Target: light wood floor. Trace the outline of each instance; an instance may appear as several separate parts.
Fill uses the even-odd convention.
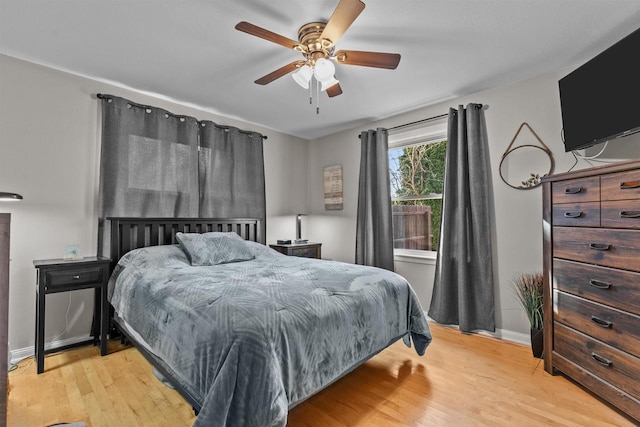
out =
[[[539,360],[532,358],[529,347],[475,335],[464,335],[456,330],[432,325],[434,340],[424,357],[418,357],[413,350],[398,342],[328,388],[291,410],[289,417],[289,426],[368,426],[599,426],[634,426],[633,422],[564,377],[546,375]],[[12,388],[8,403],[8,425],[17,427],[44,426],[59,422],[83,421],[92,427],[105,426],[190,426],[195,419],[188,404],[175,392],[165,387],[155,379],[147,362],[134,348],[120,349],[118,342],[110,342],[110,355],[101,358],[96,347],[85,347],[47,356],[45,360],[45,373],[37,376],[33,357],[21,362],[18,369],[8,374]]]

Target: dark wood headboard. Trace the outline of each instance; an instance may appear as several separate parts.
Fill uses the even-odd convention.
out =
[[[111,222],[110,234],[110,254],[113,269],[121,257],[131,250],[144,247],[167,245],[177,243],[175,235],[179,232],[189,233],[224,232],[235,232],[246,240],[265,243],[266,239],[261,232],[261,220],[252,218],[154,218],[110,217],[105,219]],[[198,413],[202,404],[188,392],[182,386],[169,372],[164,363],[144,346],[137,344],[136,340],[120,324],[115,317],[114,322],[125,337],[135,344],[138,349],[186,399]]]
[[[227,219],[211,218],[132,218],[110,217],[106,219],[111,222],[110,256],[115,264],[125,254],[134,249],[145,247],[173,244],[177,243],[175,236],[177,232],[190,233],[221,232],[235,232],[246,240],[265,243],[265,236],[261,235],[261,224],[259,219],[245,218],[231,218]]]

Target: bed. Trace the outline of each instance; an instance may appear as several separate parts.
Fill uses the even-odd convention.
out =
[[[289,409],[326,387],[399,339],[422,355],[431,341],[428,324],[415,294],[404,278],[387,270],[339,262],[286,256],[264,245],[259,219],[160,219],[108,218],[111,222],[111,256],[114,260],[113,272],[109,282],[109,299],[114,308],[114,323],[160,373],[194,408],[198,416],[193,426],[285,426]]]

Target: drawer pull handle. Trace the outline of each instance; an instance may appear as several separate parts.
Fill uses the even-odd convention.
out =
[[[601,327],[606,328],[611,328],[613,323],[609,321],[604,320],[592,315],[591,318],[592,322]]]
[[[640,188],[640,181],[630,181],[628,182],[624,182],[620,183],[620,189],[624,190],[625,189],[633,189]]]
[[[582,216],[583,212],[582,211],[576,212],[572,212],[568,211],[564,213],[564,217],[567,218],[579,218]]]
[[[590,279],[589,283],[590,285],[599,289],[610,289],[611,285],[611,283],[600,281],[594,279]]]
[[[598,363],[602,365],[607,367],[611,367],[613,363],[609,360],[593,352],[591,352],[591,357]]]
[[[583,188],[581,187],[574,187],[572,188],[565,188],[564,193],[567,194],[577,194],[581,192],[582,192]]]
[[[589,246],[590,249],[601,251],[606,251],[610,249],[610,245],[608,244],[594,243],[590,243]]]
[[[72,277],[73,280],[78,280],[80,279],[80,275],[75,275],[73,276]]]
[[[640,218],[640,211],[621,211],[619,215],[620,215],[621,218]]]

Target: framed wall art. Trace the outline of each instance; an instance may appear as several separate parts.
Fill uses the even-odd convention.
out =
[[[325,210],[343,210],[343,180],[342,165],[334,165],[332,166],[328,166],[324,168],[324,198]]]

